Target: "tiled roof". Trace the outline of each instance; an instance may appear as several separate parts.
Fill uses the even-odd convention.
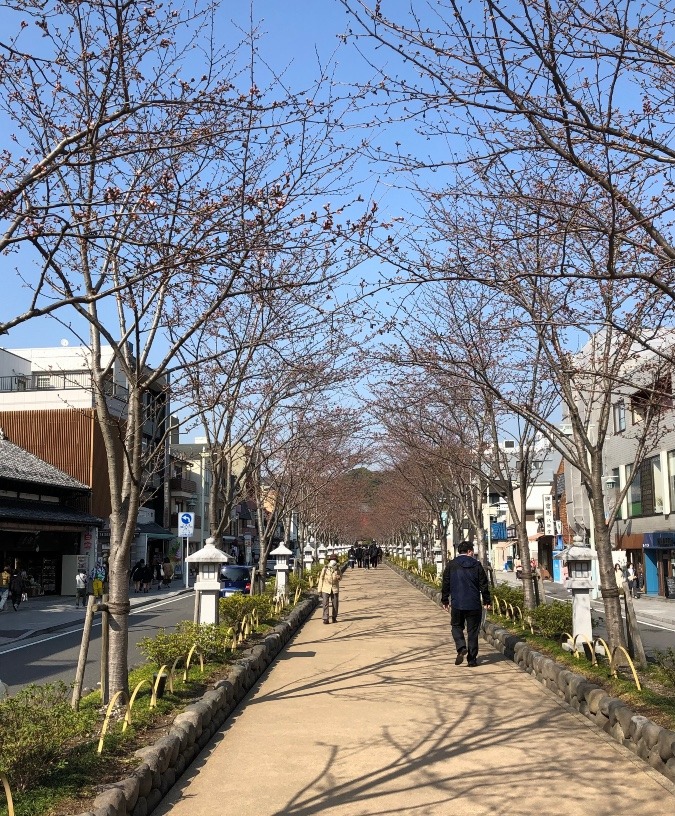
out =
[[[101,519],[88,513],[65,507],[61,505],[31,501],[24,501],[0,497],[0,521],[27,522],[35,523],[91,525],[99,526],[103,523]]]
[[[31,483],[36,485],[69,488],[75,490],[89,490],[88,486],[82,483],[36,456],[5,439],[0,437],[0,479],[8,479]]]

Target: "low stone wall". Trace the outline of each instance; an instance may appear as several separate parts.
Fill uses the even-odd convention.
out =
[[[523,639],[492,622],[487,622],[482,636],[491,645],[535,678],[574,709],[592,721],[596,726],[632,751],[671,781],[675,783],[675,732],[660,726],[643,716],[637,714],[622,701],[607,694],[603,689],[548,657],[538,652]],[[441,593],[410,573],[392,564],[387,565],[439,604]]]
[[[273,629],[260,644],[243,651],[227,678],[220,681],[199,700],[177,715],[167,735],[161,738],[152,745],[135,751],[142,762],[129,777],[106,787],[93,801],[93,810],[79,816],[145,816],[153,811],[176,781],[216,732],[315,608],[318,599],[312,598],[299,604],[290,613],[288,618]]]

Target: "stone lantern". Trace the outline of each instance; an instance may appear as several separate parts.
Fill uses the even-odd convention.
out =
[[[410,543],[407,543],[404,547],[404,556],[409,562],[412,558],[412,547]]]
[[[214,538],[207,538],[204,547],[187,557],[187,562],[196,564],[198,572],[194,587],[196,593],[195,606],[195,621],[201,624],[219,624],[219,610],[218,605],[220,594],[220,568],[222,564],[228,561],[227,555],[216,547]]]
[[[443,570],[442,557],[442,549],[440,540],[435,540],[433,547],[434,560],[436,567],[436,573],[439,578],[442,574]]]
[[[554,558],[561,560],[567,565],[568,576],[563,585],[572,592],[573,620],[573,637],[576,641],[577,635],[583,635],[591,641],[593,637],[591,612],[590,593],[594,586],[591,579],[592,573],[592,562],[597,559],[597,555],[590,547],[585,545],[580,536],[575,536],[572,545],[554,553]]]
[[[418,544],[415,550],[415,554],[417,561],[417,567],[421,570],[423,566],[423,551],[422,546]]]
[[[303,552],[303,558],[304,568],[308,573],[311,569],[314,561],[314,551],[311,545],[309,543],[305,545]]]
[[[318,558],[320,564],[325,564],[328,550],[326,546],[323,543],[318,546],[317,550],[317,554]]]
[[[270,552],[270,556],[274,556],[276,560],[275,568],[276,572],[276,597],[287,597],[288,591],[288,581],[289,559],[293,552],[281,542],[275,549]]]

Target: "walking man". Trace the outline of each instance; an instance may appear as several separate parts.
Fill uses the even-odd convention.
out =
[[[319,576],[318,589],[322,599],[323,623],[328,625],[329,621],[329,606],[332,601],[332,622],[336,622],[338,613],[339,591],[339,585],[342,575],[335,554],[330,554],[328,563],[322,569]]]
[[[489,607],[491,602],[488,578],[482,565],[474,557],[473,545],[466,541],[458,545],[458,556],[447,564],[443,574],[441,600],[445,610],[451,609],[451,631],[457,650],[455,665],[460,665],[467,656],[467,666],[472,667],[477,666],[478,645],[478,637],[482,616],[482,607]]]
[[[80,606],[85,607],[87,602],[86,596],[87,582],[87,578],[85,569],[81,568],[77,570],[75,581],[76,589],[76,608]]]

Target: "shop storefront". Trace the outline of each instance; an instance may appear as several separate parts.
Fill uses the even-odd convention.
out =
[[[92,536],[92,524],[100,524],[100,519],[59,508],[40,509],[34,506],[21,508],[14,505],[9,509],[6,504],[0,507],[0,560],[2,564],[19,570],[23,576],[25,591],[30,596],[74,594],[75,565],[77,557],[86,555],[85,536]]]
[[[645,586],[646,594],[657,595],[675,600],[675,532],[671,531],[644,533],[643,538]]]

